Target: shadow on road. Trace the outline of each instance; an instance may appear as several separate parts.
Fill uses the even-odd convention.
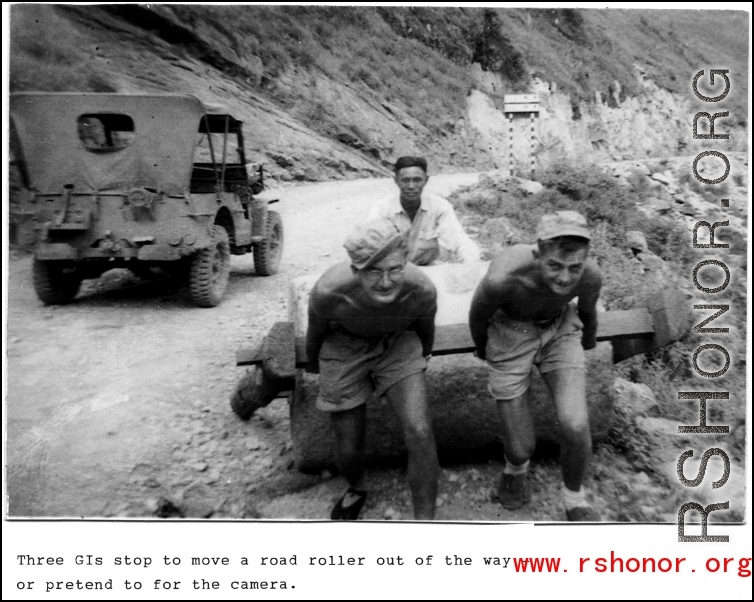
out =
[[[145,279],[136,276],[126,269],[119,268],[107,272],[98,278],[84,280],[81,290],[71,305],[98,307],[119,307],[125,304],[135,309],[158,305],[163,309],[179,309],[196,308],[195,304],[191,301],[186,280],[181,276],[159,275]],[[223,299],[223,303],[243,292],[249,285],[249,279],[258,277],[252,265],[234,266],[230,274],[228,287]]]

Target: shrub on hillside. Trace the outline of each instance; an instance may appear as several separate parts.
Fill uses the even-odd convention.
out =
[[[480,22],[472,33],[473,47],[472,62],[478,62],[483,70],[499,72],[508,80],[514,83],[525,79],[528,75],[523,57],[520,53],[503,34],[501,21],[494,9],[484,9]]]
[[[516,227],[530,236],[533,242],[537,224],[542,215],[560,210],[576,210],[584,215],[592,228],[601,223],[606,223],[606,235],[611,244],[619,244],[632,217],[638,220],[640,215],[634,206],[637,196],[618,184],[617,180],[594,167],[576,167],[564,164],[558,164],[540,171],[538,178],[545,188],[538,194],[528,195],[506,179],[482,178],[478,186],[465,189],[451,196],[453,202],[484,218],[508,217]]]
[[[627,225],[627,229],[638,230],[644,234],[649,250],[665,260],[686,267],[697,257],[692,247],[691,232],[687,227],[669,218],[656,216],[651,218],[637,212],[630,216]]]
[[[642,295],[644,277],[641,264],[628,249],[611,243],[609,233],[609,228],[606,222],[601,222],[591,227],[592,240],[590,246],[590,257],[596,261],[602,271],[603,283],[601,297],[605,310],[625,310],[633,308],[636,303],[637,295]]]
[[[678,179],[679,184],[686,187],[693,192],[699,195],[708,202],[719,205],[720,198],[726,198],[729,193],[729,187],[727,182],[715,185],[706,185],[697,180],[693,174],[685,171]]]
[[[570,208],[578,211],[584,215],[589,223],[595,225],[600,222],[606,222],[609,227],[608,234],[610,239],[616,243],[623,237],[629,217],[636,212],[635,205],[636,195],[619,185],[615,178],[604,173],[596,167],[582,167],[578,168],[564,164],[557,164],[543,170],[539,176],[540,182],[547,188],[554,189],[574,202]]]

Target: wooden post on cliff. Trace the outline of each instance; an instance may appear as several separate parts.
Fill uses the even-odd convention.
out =
[[[509,156],[510,174],[513,175],[513,166],[514,162],[513,153],[513,123],[514,113],[530,113],[530,133],[531,137],[530,144],[530,154],[531,176],[533,179],[535,168],[535,157],[534,153],[535,135],[535,118],[539,112],[539,99],[537,94],[522,94],[520,95],[504,95],[504,112],[507,116],[509,121]]]

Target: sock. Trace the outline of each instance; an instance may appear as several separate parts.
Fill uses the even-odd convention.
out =
[[[563,484],[562,489],[564,504],[567,509],[588,505],[586,501],[586,491],[582,485],[577,493],[570,490]]]
[[[512,464],[505,456],[505,465],[503,469],[503,474],[517,475],[526,474],[528,469],[529,464],[529,460],[526,460],[523,464],[517,465]]]

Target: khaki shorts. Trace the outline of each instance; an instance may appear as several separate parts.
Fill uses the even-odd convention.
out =
[[[407,331],[376,337],[361,338],[338,329],[327,336],[321,348],[319,356],[320,363],[319,394],[315,405],[318,409],[330,412],[349,410],[366,403],[373,397],[380,397],[391,387],[408,376],[426,370],[427,363],[422,353],[422,344],[414,331]]]
[[[544,327],[531,322],[510,319],[499,310],[489,323],[486,356],[489,369],[489,391],[495,399],[506,400],[517,398],[529,389],[531,382],[531,371],[533,366],[537,366],[541,374],[564,368],[584,369],[584,355],[581,343],[581,337],[583,325],[578,317],[575,305],[569,304],[564,309],[560,316]]]

